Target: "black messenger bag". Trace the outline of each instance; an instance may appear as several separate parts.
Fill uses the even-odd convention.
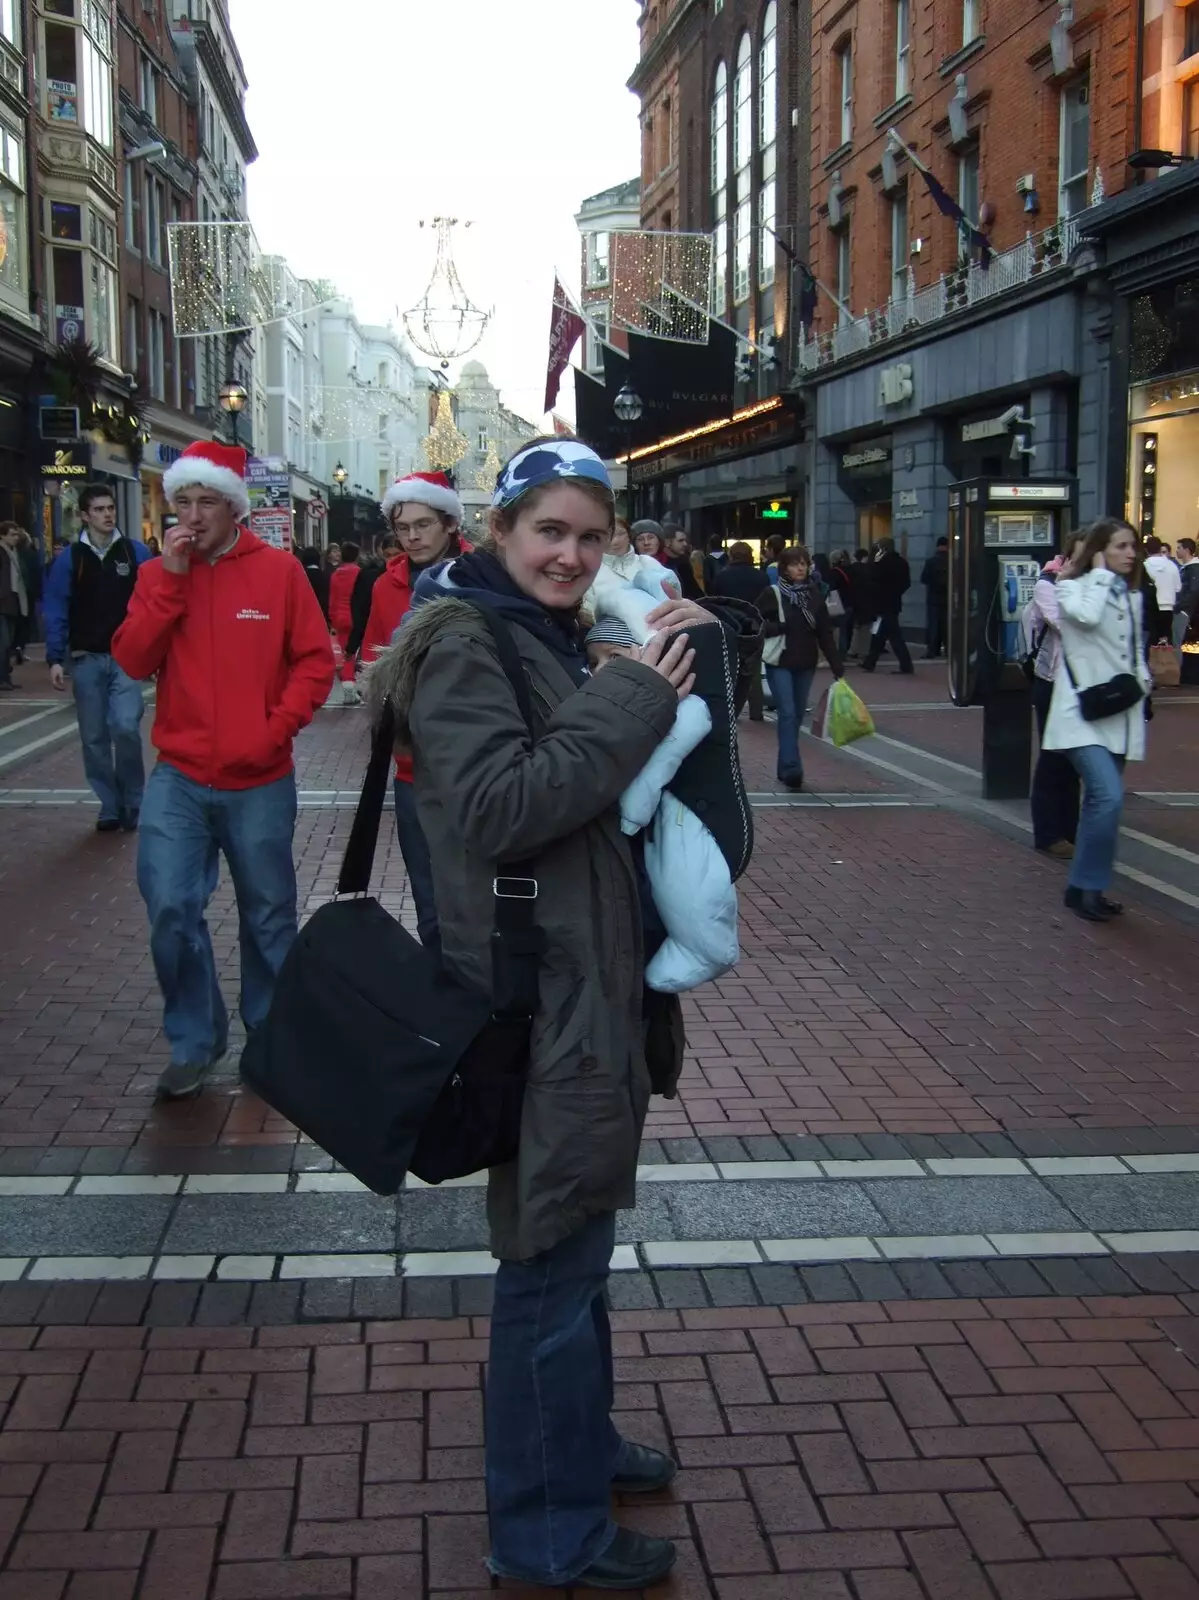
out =
[[[377,733],[333,902],[323,905],[301,929],[279,975],[260,1047],[248,1052],[242,1073],[250,1088],[374,1192],[386,1195],[397,1193],[407,1171],[432,1184],[507,1162],[517,1154],[532,1018],[536,1008],[544,935],[534,922],[538,890],[532,861],[504,863],[494,881],[494,922],[491,936],[492,994],[481,994],[461,984],[367,892],[392,758],[394,719],[389,709]],[[506,623],[482,606],[476,608],[489,627],[532,738],[533,713],[523,666]]]

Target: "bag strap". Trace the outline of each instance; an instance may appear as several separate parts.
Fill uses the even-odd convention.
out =
[[[395,713],[389,702],[385,707],[374,737],[369,765],[356,810],[337,885],[337,895],[364,895],[368,889],[387,790],[395,737]],[[508,678],[529,733],[534,734],[533,705],[520,656],[507,624],[486,606],[467,601],[485,622],[496,645],[501,667]],[[512,863],[511,877],[532,881],[532,874],[525,871],[528,862]],[[497,917],[509,898],[496,888]],[[525,897],[517,892],[517,901]]]

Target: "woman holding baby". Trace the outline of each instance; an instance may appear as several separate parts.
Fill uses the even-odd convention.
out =
[[[665,601],[648,618],[660,630],[642,647],[625,641],[587,657],[579,608],[601,565],[614,525],[614,498],[602,461],[578,440],[532,440],[500,472],[486,540],[451,566],[446,594],[413,613],[381,668],[415,764],[417,809],[428,841],[445,963],[462,982],[488,987],[493,884],[500,862],[537,858],[537,921],[546,937],[517,1162],[490,1172],[488,1209],[497,1270],[486,1403],[486,1468],[493,1573],[535,1585],[641,1589],[659,1582],[675,1562],[672,1543],[617,1526],[611,1515],[611,1493],[650,1493],[671,1481],[676,1464],[659,1452],[622,1440],[612,1423],[612,1345],[603,1293],[615,1239],[615,1212],[634,1205],[637,1155],[650,1092],[673,1092],[681,1062],[681,1026],[656,1033],[649,1061],[642,1008],[644,949],[638,874],[615,805],[672,727],[693,682],[693,651],[683,630],[712,620],[689,601]],[[540,725],[531,739],[476,603],[492,607],[511,627]]]

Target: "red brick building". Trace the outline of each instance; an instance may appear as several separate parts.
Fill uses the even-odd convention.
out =
[[[172,318],[167,227],[172,223],[195,219],[197,118],[177,54],[163,0],[118,0],[117,61],[121,207],[122,364],[136,378],[139,409],[150,436],[140,466],[143,533],[161,535],[166,506],[161,490],[162,472],[189,442],[210,436],[210,429],[195,419],[194,349],[191,341],[176,339]]]

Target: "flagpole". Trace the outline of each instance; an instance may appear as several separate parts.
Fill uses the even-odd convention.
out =
[[[918,158],[913,150],[902,138],[893,127],[889,132],[889,140],[902,151],[917,170],[927,177],[935,176],[929,167]],[[967,225],[973,232],[981,234],[982,230],[977,220],[965,216],[963,211],[963,217]]]
[[[768,231],[785,254],[793,267],[802,266],[807,272],[813,284],[845,315],[852,318],[852,310],[812,272],[810,264],[801,260],[791,245],[781,237],[770,224],[764,222],[760,225]]]

